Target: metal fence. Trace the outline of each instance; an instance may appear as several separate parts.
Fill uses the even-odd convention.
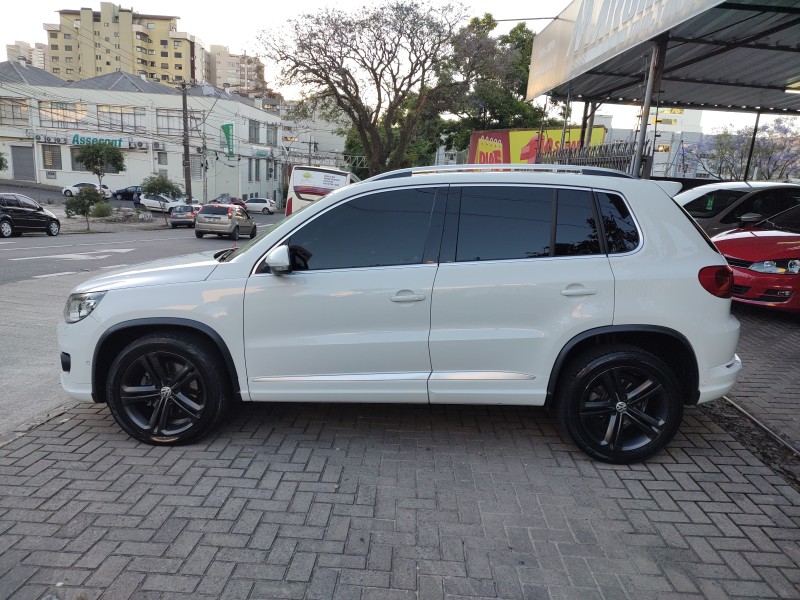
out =
[[[614,169],[625,172],[630,172],[634,157],[636,146],[635,142],[621,142],[578,148],[566,148],[540,154],[537,158],[537,163],[550,164],[579,165]],[[645,143],[644,156],[649,156],[651,144],[649,140]]]

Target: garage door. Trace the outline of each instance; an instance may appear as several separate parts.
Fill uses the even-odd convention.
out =
[[[12,156],[13,176],[15,180],[20,180],[35,181],[34,147],[27,147],[11,146]]]

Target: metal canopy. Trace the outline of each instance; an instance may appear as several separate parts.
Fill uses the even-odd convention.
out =
[[[641,105],[644,99],[650,60],[657,42],[667,42],[660,78],[653,92],[653,104],[696,109],[755,112],[794,115],[800,114],[800,94],[786,93],[785,89],[795,87],[800,91],[800,0],[744,0],[719,3],[647,39],[577,73],[550,88],[551,95],[558,99],[568,99],[586,102]],[[615,0],[582,0],[581,11],[596,15]],[[534,46],[532,72],[538,55]],[[537,86],[532,75],[529,91]],[[573,21],[569,25],[577,28],[581,23]],[[567,9],[558,18],[564,20]]]

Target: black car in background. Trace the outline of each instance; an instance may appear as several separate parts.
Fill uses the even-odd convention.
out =
[[[12,193],[0,193],[0,238],[18,237],[27,232],[45,232],[51,236],[56,236],[60,231],[60,222],[53,213],[45,209],[34,200],[24,195]]]
[[[128,187],[117,190],[114,193],[114,197],[118,200],[131,200],[135,204],[139,204],[139,199],[142,193],[142,186],[128,186]]]

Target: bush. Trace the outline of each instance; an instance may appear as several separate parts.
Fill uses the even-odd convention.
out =
[[[111,215],[113,211],[112,207],[105,201],[102,201],[95,204],[91,207],[90,216],[95,217],[107,217]]]
[[[89,223],[89,216],[94,205],[102,203],[105,204],[103,195],[93,186],[84,186],[73,196],[67,199],[65,205],[65,209],[67,216],[78,215],[84,216],[86,220],[87,232],[90,228]]]

